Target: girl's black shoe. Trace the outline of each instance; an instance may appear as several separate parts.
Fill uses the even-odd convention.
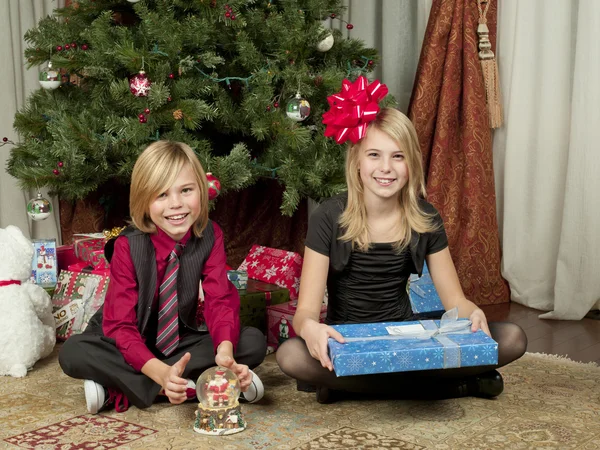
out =
[[[323,404],[328,404],[332,403],[336,401],[336,395],[337,391],[327,388],[323,386],[316,386],[316,399],[318,403]]]
[[[500,373],[496,369],[473,377],[466,383],[469,385],[469,395],[482,398],[492,398],[498,396],[503,392],[504,386],[503,379]]]
[[[307,392],[311,393],[316,391],[316,386],[307,382],[297,380],[297,389],[298,391]]]

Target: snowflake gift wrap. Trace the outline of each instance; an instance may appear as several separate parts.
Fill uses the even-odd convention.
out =
[[[248,278],[278,285],[289,290],[290,294],[290,299],[293,301],[297,300],[302,266],[302,257],[296,253],[284,250],[266,247],[257,245],[253,245],[245,259],[237,269],[248,273]]]
[[[456,323],[460,329],[456,328],[447,332],[440,328],[440,321],[428,320],[417,321],[338,325],[332,326],[345,337],[346,343],[342,345],[330,337],[329,342],[330,355],[336,376],[343,376],[412,371],[474,366],[495,365],[498,360],[498,344],[481,330],[474,333],[470,331],[470,321],[460,319]]]

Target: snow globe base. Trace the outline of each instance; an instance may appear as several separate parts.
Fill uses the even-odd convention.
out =
[[[222,407],[205,407],[200,403],[195,413],[196,417],[194,425],[194,431],[207,435],[228,435],[238,433],[246,429],[246,423],[243,417],[239,403],[236,401],[234,405]]]

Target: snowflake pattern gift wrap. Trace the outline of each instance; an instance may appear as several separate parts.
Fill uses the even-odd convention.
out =
[[[481,330],[474,333],[470,331],[470,322],[466,320],[453,320],[449,323],[442,321],[427,320],[403,322],[389,322],[366,324],[335,325],[334,328],[345,337],[347,343],[341,344],[330,338],[329,343],[330,356],[337,376],[361,375],[368,374],[427,370],[473,366],[496,365],[498,360],[498,344]]]
[[[445,310],[436,289],[426,264],[424,264],[423,274],[420,278],[415,274],[411,275],[409,283],[409,294],[412,310],[419,318],[437,318],[441,317]]]
[[[257,245],[253,245],[250,251],[238,269],[247,272],[250,279],[256,279],[268,283],[272,283],[285,288],[289,290],[291,300],[297,300],[302,264],[302,257],[298,254],[293,252],[272,248]]]

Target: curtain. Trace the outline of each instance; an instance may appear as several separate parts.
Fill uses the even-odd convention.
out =
[[[502,273],[510,283],[512,299],[527,306],[549,312],[539,317],[551,319],[581,319],[589,311],[600,307],[600,200],[597,194],[600,190],[600,108],[600,47],[596,32],[600,26],[600,2],[589,0],[566,2],[562,0],[533,0],[516,2],[502,2],[499,14],[498,52],[501,84],[505,108],[505,125],[497,132],[494,142],[495,171],[498,182],[498,209],[503,252]]]
[[[388,86],[390,92],[397,100],[399,109],[406,113],[410,98],[425,28],[432,0],[421,0],[417,1],[409,0],[344,0],[344,5],[348,8],[342,17],[343,21],[336,19],[330,19],[326,20],[326,26],[338,28],[349,38],[360,39],[364,41],[366,46],[375,48],[379,51],[380,61],[372,76]],[[346,21],[354,26],[351,30],[347,30]]]
[[[497,222],[492,150],[492,132],[488,124],[483,77],[478,57],[477,37],[478,11],[476,0],[435,0],[432,5],[410,105],[409,116],[415,125],[419,137],[425,168],[428,199],[439,211],[445,223],[450,249],[464,292],[469,299],[480,305],[509,302],[509,289],[500,272],[500,247]],[[487,16],[492,47],[495,43],[496,21],[496,0],[491,0]]]
[[[4,62],[0,66],[0,77],[3,81],[0,93],[0,125],[1,123],[0,136],[9,138],[12,142],[18,142],[19,138],[12,129],[15,112],[25,104],[26,97],[30,92],[39,88],[37,66],[27,70],[25,66],[24,55],[26,44],[23,39],[25,32],[36,25],[39,19],[51,14],[52,10],[63,5],[65,0],[2,0],[0,4],[0,60]],[[19,188],[17,180],[8,175],[5,171],[11,145],[0,146],[0,227],[11,225],[18,226],[26,236],[33,238],[56,238],[60,240],[58,225],[58,200],[50,197],[44,189],[40,192],[52,202],[54,215],[43,221],[34,222],[29,219],[26,210],[27,201],[36,197],[37,191],[24,191]]]

